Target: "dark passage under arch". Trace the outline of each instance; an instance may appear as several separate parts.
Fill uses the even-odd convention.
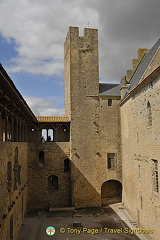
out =
[[[123,201],[122,200],[122,186],[121,182],[120,182],[116,180],[109,180],[105,182],[104,182],[101,187],[101,205],[103,206],[115,203]]]

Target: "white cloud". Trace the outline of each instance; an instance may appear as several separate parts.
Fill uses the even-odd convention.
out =
[[[0,0],[0,31],[5,38],[10,39],[14,39],[19,57],[12,59],[12,64],[8,70],[11,72],[25,71],[31,73],[47,74],[51,75],[54,74],[62,76],[63,71],[63,46],[68,28],[70,25],[74,26],[87,27],[88,22],[92,22],[92,25],[97,28],[98,16],[95,10],[84,6],[84,0],[72,0],[68,1],[64,0],[48,0],[44,1],[40,0],[6,0],[4,1]]]
[[[48,100],[43,98],[30,96],[26,96],[24,97],[27,103],[32,110],[35,115],[38,116],[64,116],[64,109],[60,108],[61,109],[55,108],[54,107],[50,99]],[[54,99],[55,101],[55,96]]]
[[[100,67],[100,76],[103,80],[114,81],[121,78],[125,73],[127,69],[131,67],[131,59],[136,57],[137,48],[150,48],[159,39],[159,28],[160,16],[159,14],[160,4],[159,0],[110,0],[39,0],[0,0],[0,32],[9,40],[14,39],[16,45],[16,49],[18,53],[18,57],[13,59],[9,70],[13,72],[24,71],[36,74],[54,74],[62,76],[63,72],[63,44],[65,40],[67,32],[69,26],[79,26],[81,35],[84,27],[88,27],[88,21],[90,28],[99,28],[99,45]]]

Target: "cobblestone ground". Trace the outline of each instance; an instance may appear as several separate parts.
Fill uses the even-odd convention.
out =
[[[110,207],[105,208],[96,208],[82,209],[75,212],[71,211],[63,212],[38,212],[37,214],[33,214],[25,218],[22,225],[18,240],[79,240],[139,240],[139,238],[132,233],[132,232],[118,216]],[[52,225],[55,229],[55,234],[51,236],[46,234],[46,228]],[[83,225],[81,227],[75,226],[74,228],[73,224]],[[130,234],[126,232],[131,231]]]

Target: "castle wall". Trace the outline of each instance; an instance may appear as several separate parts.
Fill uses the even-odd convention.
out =
[[[120,158],[119,139],[119,133],[118,103],[117,98],[113,100],[113,106],[109,108],[104,105],[109,101],[99,97],[98,56],[98,31],[95,29],[84,29],[84,36],[80,37],[78,28],[70,27],[65,44],[65,104],[67,111],[66,112],[71,121],[70,131],[72,172],[71,174],[72,182],[72,205],[79,207],[101,206],[101,187],[104,182],[112,178],[112,179],[121,180],[121,167],[119,164]],[[117,165],[114,169],[108,171],[107,162],[107,153],[114,153],[117,160]],[[112,128],[113,132],[111,133],[110,127]]]
[[[70,184],[70,165],[68,169],[69,170],[65,170],[65,162],[64,164],[65,158],[69,160],[70,144],[69,142],[51,142],[45,143],[47,142],[43,142],[38,144],[36,143],[29,143],[29,163],[28,167],[29,185],[29,198],[28,211],[30,212],[36,210],[47,210],[51,207],[67,207],[71,205],[71,198],[70,193],[71,195]],[[53,175],[57,177],[58,181],[56,190],[54,187],[54,177],[52,181],[49,177]]]
[[[160,202],[158,186],[160,183],[159,175],[158,178],[158,182],[156,181],[155,168],[155,163],[157,160],[158,166],[157,170],[160,171],[160,130],[159,125],[160,103],[159,93],[160,89],[160,78],[157,79],[137,93],[125,103],[121,107],[122,148],[123,179],[123,199],[124,205],[142,228],[149,229],[154,229],[154,234],[148,235],[146,236],[150,239],[160,239],[159,225],[160,219],[159,208]]]
[[[12,236],[13,240],[17,240],[17,236],[20,229],[22,220],[27,210],[28,187],[27,168],[27,164],[28,156],[27,154],[28,148],[26,143],[9,143],[11,142],[3,143],[1,141],[0,146],[0,187],[1,191],[0,196],[0,239],[3,240],[10,239],[10,236]]]
[[[120,133],[120,110],[119,105],[120,97],[112,97],[112,101],[112,105],[108,107],[108,101],[111,97],[103,96],[104,97],[100,97],[100,105],[99,109],[100,123],[100,137],[101,159],[101,171],[99,174],[101,175],[102,183],[108,180],[113,179],[117,180],[121,182],[122,182],[122,166],[121,162]],[[107,160],[107,155],[113,153],[114,155],[114,161],[113,165],[115,165],[110,168],[109,168]]]
[[[120,97],[113,97],[101,96],[100,98],[99,115],[100,119],[99,123],[100,139],[100,157],[101,161],[100,165],[97,169],[98,175],[100,176],[99,180],[99,184],[101,184],[101,205],[107,205],[112,203],[121,201],[122,193],[122,167],[121,160],[120,137],[120,126],[119,109],[119,105]],[[112,101],[109,107],[109,101]]]
[[[98,35],[96,29],[84,29],[84,37],[79,37],[79,29],[70,27],[65,44],[65,66],[66,70],[65,79],[65,86],[67,86],[66,92],[68,96],[65,100],[69,110],[67,111],[71,120],[70,138],[71,142],[71,151],[72,171],[71,175],[72,179],[72,204],[79,207],[100,205],[100,188],[97,180],[99,177],[97,171],[100,161],[100,157],[96,154],[99,150],[99,138],[98,127],[99,123],[98,108],[99,104],[98,97],[99,86],[98,79]]]

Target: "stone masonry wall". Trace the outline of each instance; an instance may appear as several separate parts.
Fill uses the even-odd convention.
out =
[[[159,78],[138,92],[123,105],[121,107],[121,116],[122,138],[122,153],[123,175],[123,201],[125,206],[137,221],[140,227],[147,229],[154,229],[154,234],[147,235],[148,239],[159,239],[160,237],[159,227],[160,217],[159,211],[160,201],[160,193],[154,191],[153,172],[153,160],[158,160],[158,169],[160,172],[160,130],[159,126],[160,104],[160,99],[159,95],[160,91],[160,78]],[[148,115],[147,106],[149,100],[152,114],[152,124],[148,126]],[[159,179],[159,187],[160,185],[160,177]]]
[[[112,106],[108,106],[108,99],[111,99],[111,97],[104,96],[100,98],[100,106],[99,110],[100,122],[100,133],[101,155],[101,170],[99,173],[101,177],[101,184],[106,181],[112,179],[118,180],[118,181],[122,182],[122,166],[121,162],[120,133],[120,110],[119,105],[120,97],[112,97]],[[107,159],[107,154],[110,153],[114,153],[115,155],[115,160],[114,167],[109,169],[108,170]]]
[[[65,94],[66,92],[65,105],[67,108],[66,114],[67,113],[71,121],[71,131],[70,135],[71,145],[71,151],[72,171],[71,175],[72,179],[72,205],[79,207],[84,207],[101,206],[101,187],[104,181],[110,180],[110,177],[121,180],[121,166],[117,164],[118,171],[107,171],[107,153],[114,151],[117,159],[117,163],[120,161],[119,142],[119,133],[118,101],[114,101],[114,106],[110,108],[110,110],[105,107],[105,100],[99,99],[98,59],[98,31],[95,29],[84,29],[84,36],[79,38],[79,29],[77,28],[70,27],[66,40],[65,45]],[[110,127],[115,129],[112,134]],[[104,105],[102,110],[100,105]],[[106,117],[102,111],[106,112]]]
[[[28,150],[27,143],[9,143],[11,142],[3,143],[1,141],[0,146],[0,187],[1,191],[0,196],[0,239],[5,240],[10,239],[11,234],[14,240],[16,240],[18,233],[20,229],[22,220],[27,210],[27,205],[28,185],[27,170]],[[7,180],[7,168],[8,162],[10,162],[11,168],[11,178]],[[11,223],[13,218],[13,224]],[[10,230],[13,229],[13,233],[12,230]]]
[[[79,207],[100,205],[100,189],[99,187],[97,169],[100,163],[100,158],[97,154],[99,150],[99,136],[98,127],[99,123],[98,108],[99,103],[98,100],[99,85],[98,80],[98,35],[96,29],[84,29],[84,37],[79,37],[79,29],[70,27],[65,44],[65,65],[66,67],[65,82],[67,86],[66,92],[68,92],[68,99],[65,99],[66,103],[70,110],[68,113],[70,114],[71,124],[70,137],[71,143],[72,179],[72,204]]]
[[[45,143],[29,143],[29,163],[28,167],[29,185],[29,212],[36,210],[48,210],[49,207],[67,207],[71,205],[71,192],[70,187],[71,183],[70,176],[70,171],[66,172],[64,170],[64,160],[70,158],[70,143],[68,142],[62,143],[64,142],[47,142],[49,143],[43,142]],[[58,189],[54,190],[50,189],[48,179],[52,175],[58,176]],[[39,155],[40,151],[44,153],[44,165],[39,159]]]

